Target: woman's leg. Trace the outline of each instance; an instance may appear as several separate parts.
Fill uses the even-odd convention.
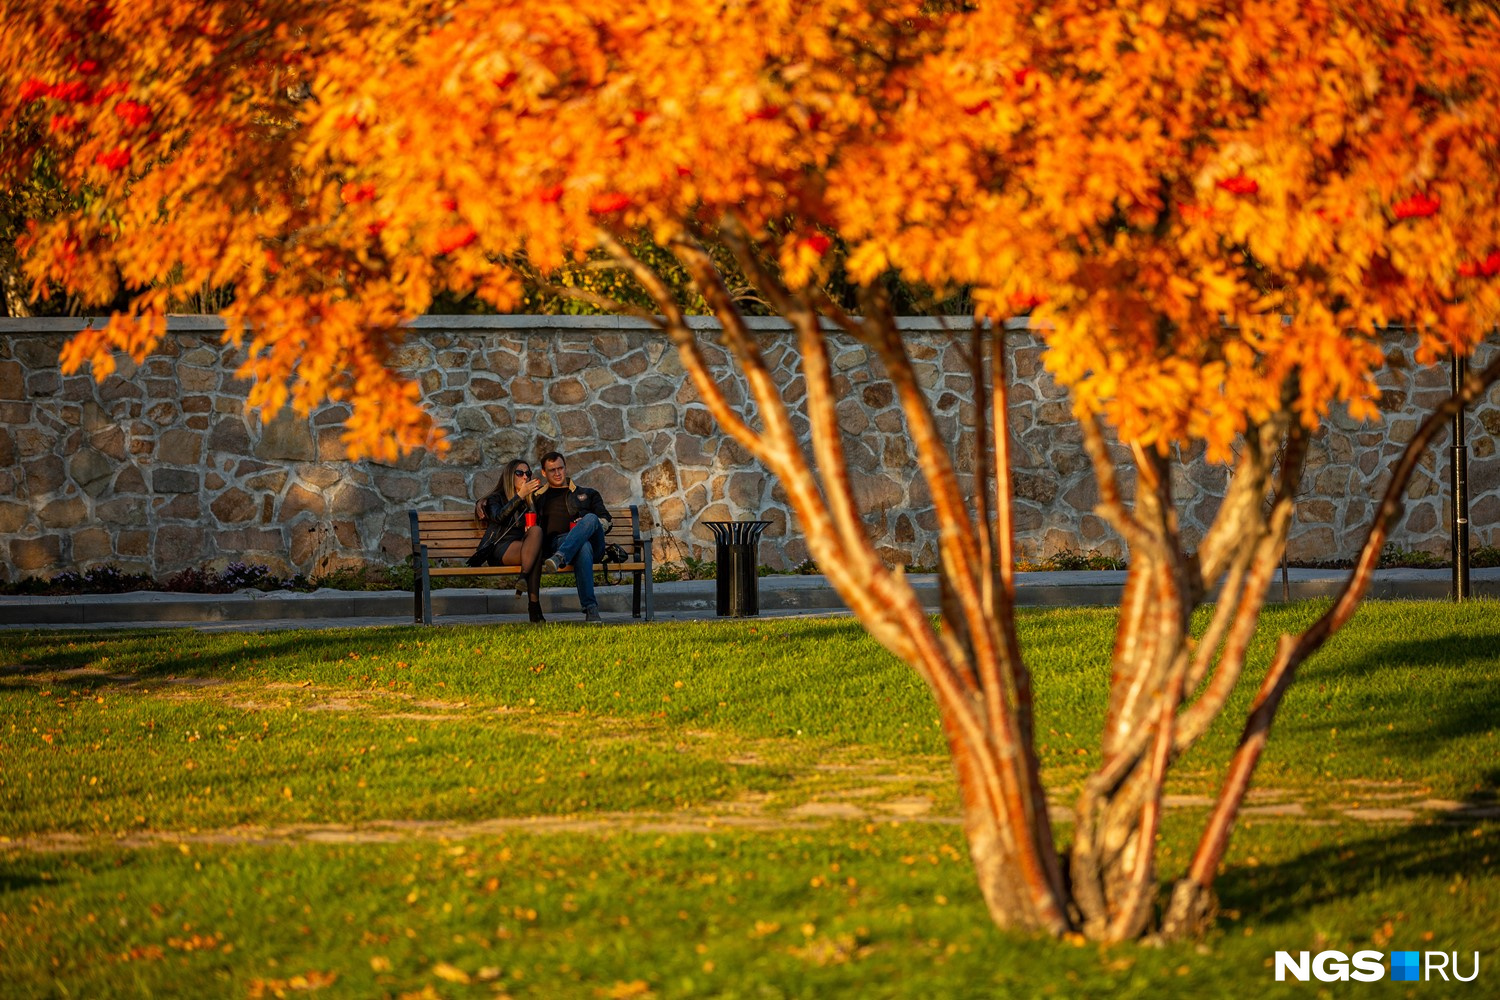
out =
[[[539,587],[541,572],[541,562],[542,532],[540,526],[532,526],[526,530],[521,546],[519,561],[527,584],[528,601],[534,603],[539,602]]]
[[[512,541],[501,550],[497,550],[498,560],[492,562],[492,565],[502,566],[507,565],[524,565],[524,547],[522,541]]]

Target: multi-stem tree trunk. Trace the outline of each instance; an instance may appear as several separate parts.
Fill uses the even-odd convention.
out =
[[[1140,446],[1110,446],[1097,419],[1083,419],[1085,443],[1100,487],[1100,511],[1124,537],[1132,553],[1113,652],[1100,767],[1084,784],[1069,852],[1057,848],[1035,749],[1031,680],[1018,642],[1014,605],[1012,505],[1004,329],[975,322],[968,341],[975,392],[973,490],[961,490],[956,455],[941,435],[884,295],[865,288],[856,318],[815,290],[790,290],[765,266],[751,237],[730,219],[720,234],[746,276],[792,327],[801,357],[811,448],[798,441],[785,400],[711,255],[693,238],[681,237],[671,247],[721,324],[723,342],[742,370],[756,407],[757,427],[733,410],[708,369],[696,338],[666,283],[607,232],[600,242],[651,294],[662,314],[651,318],[673,341],[698,394],[722,427],[781,480],[818,566],[874,637],[919,672],[932,691],[956,770],[966,834],[983,897],[996,924],[1112,940],[1135,939],[1159,924],[1157,848],[1168,769],[1209,728],[1239,682],[1271,578],[1283,552],[1306,449],[1307,434],[1295,413],[1297,378],[1287,379],[1279,413],[1245,432],[1228,491],[1213,524],[1194,552],[1178,533],[1170,455]],[[900,567],[888,567],[876,556],[847,475],[824,325],[831,324],[874,351],[902,406],[919,467],[930,488],[939,528],[940,622],[935,629]],[[1461,399],[1454,397],[1424,421],[1397,465],[1360,557],[1332,609],[1302,635],[1283,638],[1246,722],[1245,732],[1188,874],[1178,885],[1159,929],[1170,936],[1199,933],[1213,912],[1212,884],[1277,706],[1299,663],[1345,622],[1364,593],[1416,459]],[[1500,378],[1500,360],[1467,381],[1460,397],[1470,400]],[[1117,458],[1134,466],[1135,499],[1126,504],[1116,474]],[[1202,636],[1188,629],[1193,610],[1212,600],[1212,613]]]

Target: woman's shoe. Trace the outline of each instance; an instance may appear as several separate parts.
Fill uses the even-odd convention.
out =
[[[538,601],[532,601],[528,603],[528,610],[530,622],[535,623],[544,623],[545,619]]]

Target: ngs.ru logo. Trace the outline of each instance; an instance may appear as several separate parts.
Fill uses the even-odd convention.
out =
[[[1308,982],[1310,977],[1325,982],[1353,980],[1371,982],[1386,978],[1385,953],[1367,950],[1357,952],[1351,957],[1342,952],[1329,950],[1312,955],[1307,951],[1298,952],[1296,959],[1286,951],[1276,951],[1274,960],[1275,980],[1284,982],[1289,972],[1297,981]],[[1468,975],[1460,974],[1459,953],[1435,951],[1395,951],[1390,953],[1390,980],[1395,981],[1431,981],[1437,977],[1449,982],[1451,969],[1453,981],[1468,982],[1476,980],[1479,974],[1479,952],[1473,952],[1473,965]]]

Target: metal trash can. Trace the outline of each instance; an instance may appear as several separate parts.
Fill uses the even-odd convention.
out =
[[[771,522],[762,520],[737,522],[725,521],[702,521],[713,532],[716,542],[716,615],[721,616],[742,617],[758,615],[758,543],[762,532]]]

